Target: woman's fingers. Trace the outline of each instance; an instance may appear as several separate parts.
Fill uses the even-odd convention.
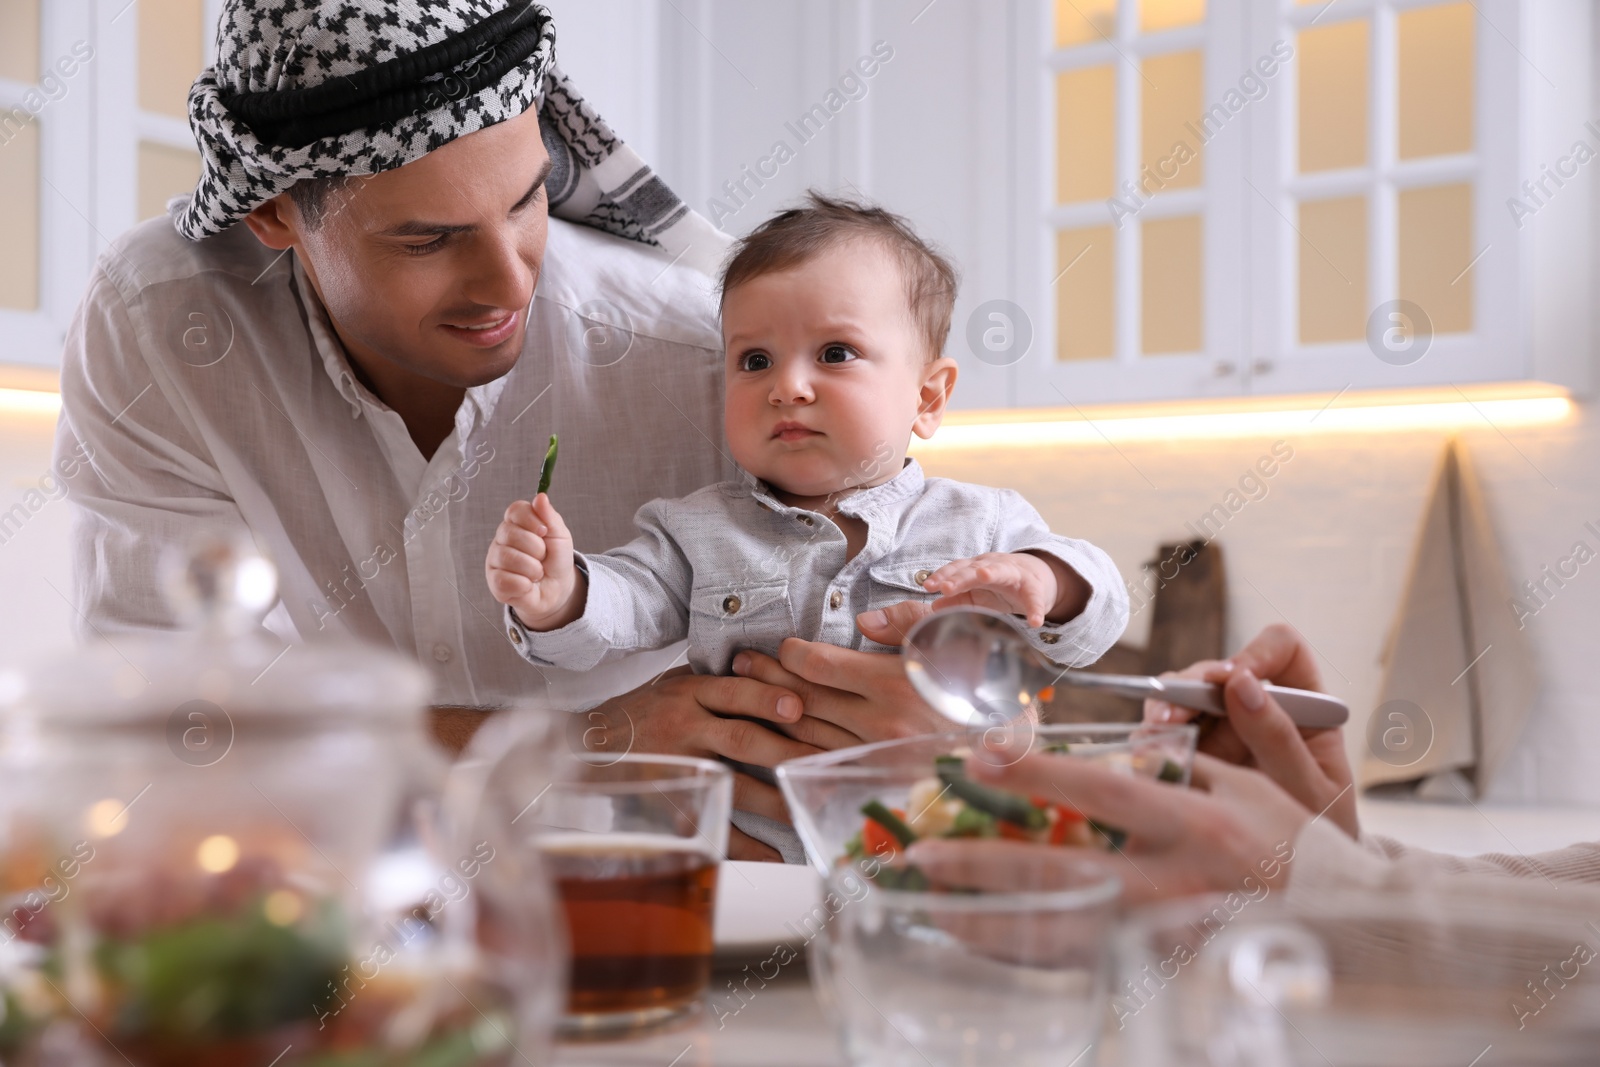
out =
[[[1050,892],[1084,884],[1086,869],[1108,869],[1107,854],[1093,850],[1044,847],[1030,843],[1000,840],[964,839],[927,839],[914,842],[906,852],[905,861],[917,867],[934,883],[951,888],[987,891],[1020,892]]]
[[[1323,768],[1317,763],[1295,723],[1274,699],[1268,695],[1253,672],[1241,667],[1230,679],[1225,689],[1225,697],[1234,731],[1253,756],[1253,763],[1299,801],[1314,810],[1326,801],[1319,786],[1328,781]]]
[[[1294,628],[1282,623],[1275,623],[1267,627],[1231,658],[1236,667],[1250,670],[1257,677],[1280,685],[1322,692],[1322,680],[1313,652],[1305,640]]]

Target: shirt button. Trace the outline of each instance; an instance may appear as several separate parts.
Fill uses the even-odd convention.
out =
[[[513,644],[519,646],[523,644],[523,636],[519,629],[514,626],[508,626],[508,635]]]
[[[1052,632],[1040,633],[1040,640],[1046,644],[1057,644],[1060,638],[1059,633]]]
[[[453,654],[450,646],[442,642],[434,644],[433,652],[433,656],[436,661],[441,664],[445,664],[450,662]],[[513,630],[514,636],[513,640],[517,639]]]
[[[727,615],[736,615],[742,606],[742,601],[737,595],[730,595],[723,600],[722,604],[722,608]]]
[[[843,596],[841,591],[836,589],[832,591],[829,597],[829,606],[833,609],[837,609],[841,607],[843,600]]]
[[[931,576],[931,571],[927,569],[919,569],[913,576],[913,581],[918,587],[922,587]]]
[[[814,521],[812,517],[808,515],[798,515],[796,519],[808,526],[814,526]]]

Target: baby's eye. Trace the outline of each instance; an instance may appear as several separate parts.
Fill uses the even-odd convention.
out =
[[[757,371],[768,369],[771,365],[771,359],[764,353],[755,352],[747,354],[741,358],[739,366],[741,370],[750,371]]]
[[[835,364],[841,364],[859,358],[851,349],[842,345],[829,345],[824,350],[821,356],[821,362]]]

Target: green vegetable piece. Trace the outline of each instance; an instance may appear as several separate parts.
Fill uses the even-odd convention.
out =
[[[1050,824],[1046,813],[1023,797],[974,783],[967,778],[961,760],[936,760],[936,770],[939,777],[954,795],[976,809],[1029,830],[1043,830]]]
[[[1184,778],[1184,771],[1182,765],[1171,759],[1166,759],[1158,775],[1159,780],[1171,783],[1181,783]]]
[[[857,833],[845,843],[845,855],[852,860],[859,860],[867,857],[861,833]]]
[[[863,805],[860,810],[862,814],[876,822],[891,834],[903,848],[916,841],[916,834],[897,816],[878,800],[872,800]]]
[[[558,435],[552,434],[542,466],[536,495],[548,492],[551,482],[558,453]]]
[[[1044,747],[1041,751],[1048,754],[1069,754],[1071,749],[1070,743],[1066,742],[1059,742]]]
[[[881,888],[894,891],[915,892],[927,891],[932,886],[926,875],[916,866],[892,867],[883,865],[872,878],[873,883]]]
[[[998,836],[996,821],[992,815],[969,806],[964,806],[957,814],[950,830],[945,836],[952,837],[965,837],[990,838]]]
[[[1125,831],[1116,828],[1108,827],[1093,820],[1088,820],[1088,824],[1091,829],[1105,838],[1114,850],[1121,851],[1126,843],[1127,835]]]

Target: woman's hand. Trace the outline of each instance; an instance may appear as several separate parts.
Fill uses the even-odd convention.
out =
[[[1360,836],[1353,781],[1341,729],[1301,729],[1261,687],[1260,681],[1321,692],[1322,682],[1310,647],[1294,628],[1281,624],[1270,625],[1228,661],[1201,661],[1175,675],[1223,684],[1228,715],[1225,720],[1158,701],[1146,701],[1145,721],[1159,723],[1198,720],[1202,728],[1201,750],[1227,763],[1258,768],[1312,813],[1322,813],[1352,837]]]
[[[968,772],[974,780],[1023,795],[1064,800],[1097,822],[1125,830],[1127,838],[1122,848],[1111,852],[1082,848],[1060,848],[1001,840],[926,839],[912,844],[905,857],[933,881],[949,887],[999,891],[1040,882],[1039,863],[1048,855],[1063,865],[1089,863],[1119,875],[1126,903],[1135,904],[1204,892],[1242,892],[1256,900],[1283,883],[1292,867],[1295,839],[1315,816],[1263,774],[1197,755],[1191,790],[1127,773],[1095,761],[1068,756],[1034,754],[1005,767],[969,759]]]

